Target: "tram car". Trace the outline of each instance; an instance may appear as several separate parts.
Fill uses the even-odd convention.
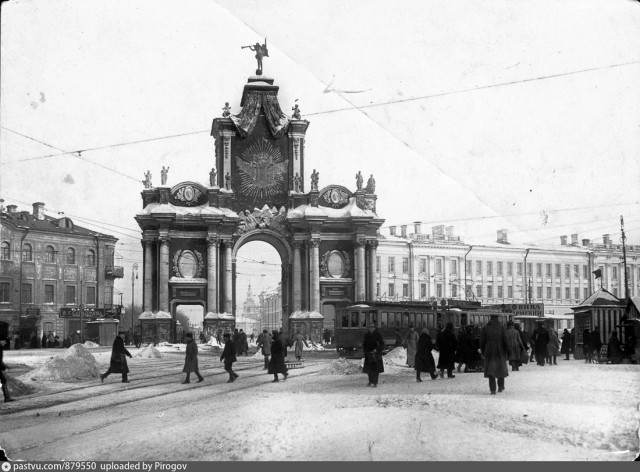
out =
[[[541,317],[530,315],[517,315],[513,317],[514,322],[520,323],[522,330],[531,333],[537,328],[537,323],[542,321],[545,328],[549,329],[551,327],[561,335],[565,328],[570,329],[573,327],[574,317],[572,313],[567,315],[546,315]]]
[[[426,327],[434,342],[439,331],[451,322],[456,333],[462,328],[469,326],[474,327],[474,337],[479,337],[482,326],[486,325],[492,315],[498,315],[502,324],[512,319],[513,313],[494,307],[482,307],[479,302],[459,300],[443,300],[440,306],[435,302],[406,302],[362,301],[346,307],[338,311],[335,323],[335,339],[338,355],[342,357],[363,358],[362,343],[368,323],[374,323],[383,338],[386,352],[395,346],[397,329],[403,340],[409,330],[409,325],[413,325],[418,334]]]

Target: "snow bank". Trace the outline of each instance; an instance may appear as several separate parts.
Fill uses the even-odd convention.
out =
[[[383,361],[385,366],[407,366],[407,350],[401,347],[397,347],[389,352],[383,356]]]
[[[61,355],[52,358],[47,361],[41,366],[26,374],[24,374],[23,378],[42,380],[71,381],[86,378],[94,378],[99,375],[98,364],[94,357],[83,345],[78,343],[65,350]]]
[[[7,375],[7,386],[11,396],[15,397],[28,394],[33,392],[34,388],[25,384],[16,378],[10,377],[12,376]]]
[[[86,348],[96,348],[100,347],[100,345],[95,343],[91,341],[84,341],[86,342],[82,345]]]
[[[333,361],[326,367],[318,372],[319,375],[350,375],[362,373],[362,366],[349,361],[349,360],[342,358]]]
[[[308,346],[303,346],[303,351],[324,351],[325,349],[320,343],[316,343],[312,341],[307,341]]]
[[[162,356],[161,352],[152,345],[150,344],[135,354],[135,357],[148,358],[162,358]]]

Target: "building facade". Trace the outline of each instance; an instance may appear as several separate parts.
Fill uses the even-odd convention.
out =
[[[1,212],[0,255],[0,336],[20,336],[22,346],[28,345],[33,331],[41,338],[43,333],[58,335],[61,341],[75,333],[85,338],[85,323],[101,317],[115,316],[117,308],[113,300],[114,279],[123,277],[123,268],[114,264],[116,237],[92,231],[77,225],[69,217],[53,218],[44,214],[44,203],[38,202],[33,204],[33,212],[17,211],[17,205],[9,205]]]
[[[571,314],[571,308],[587,298],[602,286],[619,298],[625,297],[622,244],[613,244],[608,234],[603,235],[602,244],[585,239],[578,241],[578,234],[573,234],[569,243],[566,236],[560,236],[560,244],[545,246],[514,246],[508,242],[506,230],[500,230],[495,244],[475,245],[466,244],[453,233],[453,227],[435,226],[429,235],[422,232],[420,223],[415,223],[410,234],[405,226],[400,227],[400,234],[396,234],[396,227],[389,227],[389,234],[380,236],[376,261],[376,298],[386,300],[440,300],[444,298],[475,299],[485,304],[520,303],[544,303],[546,314]],[[640,245],[627,245],[627,269],[629,296],[640,294]],[[592,272],[601,269],[602,278],[597,280]]]
[[[281,284],[279,284],[275,290],[261,292],[258,297],[260,301],[260,317],[261,321],[260,330],[267,329],[270,333],[275,329],[280,329],[282,326],[281,318],[282,308],[282,299]]]

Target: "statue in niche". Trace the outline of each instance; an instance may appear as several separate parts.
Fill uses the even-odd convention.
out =
[[[262,68],[263,66],[262,61],[263,57],[269,57],[268,53],[267,44],[267,40],[265,36],[265,41],[263,45],[261,45],[257,42],[252,46],[242,46],[241,49],[249,48],[250,50],[256,52],[255,57],[257,61],[258,68],[256,71],[256,75],[262,75]]]
[[[144,175],[145,176],[145,180],[141,180],[144,185],[146,189],[148,189],[152,188],[152,184],[151,180],[152,176],[151,172],[148,170],[147,171]]]
[[[314,169],[311,175],[311,190],[314,191],[318,191],[319,173]]]
[[[167,180],[167,176],[169,168],[170,167],[166,167],[165,169],[164,165],[161,171],[161,185],[166,185]]]
[[[373,194],[375,193],[375,179],[374,179],[372,174],[371,174],[369,179],[368,180],[367,185],[365,189],[366,193]]]
[[[229,102],[226,102],[225,105],[222,110],[223,110],[223,112],[222,117],[226,118],[230,116],[232,114],[230,113],[231,107],[229,106]]]
[[[225,189],[227,190],[231,190],[231,179],[230,172],[226,172],[228,173],[225,176]]]
[[[292,118],[296,120],[301,120],[301,116],[300,111],[298,104],[295,104],[293,108],[292,106],[293,113]]]
[[[356,176],[357,190],[362,190],[363,183],[363,179],[362,175],[360,171],[357,172]]]
[[[299,173],[296,173],[295,177],[293,179],[294,188],[294,192],[300,193],[301,191],[301,179]]]
[[[209,181],[210,187],[212,187],[216,186],[216,178],[217,176],[215,168],[212,168],[209,174]]]

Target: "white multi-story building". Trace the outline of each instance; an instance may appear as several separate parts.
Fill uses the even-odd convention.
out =
[[[399,236],[393,226],[389,228],[390,234],[380,236],[376,260],[376,298],[388,300],[439,300],[445,298],[476,299],[484,304],[519,303],[544,303],[546,314],[570,314],[570,308],[588,297],[602,285],[617,297],[625,297],[622,245],[612,243],[609,235],[603,235],[602,243],[594,243],[586,239],[579,241],[577,234],[571,235],[571,241],[567,242],[567,236],[561,236],[559,245],[540,246],[534,245],[515,246],[508,242],[506,230],[499,230],[496,244],[469,245],[453,234],[453,226],[434,226],[430,234],[422,233],[420,223],[415,223],[411,234],[407,232],[407,226],[401,226]],[[627,245],[627,271],[629,296],[640,295],[640,245]],[[592,272],[601,269],[602,279],[596,279]]]

